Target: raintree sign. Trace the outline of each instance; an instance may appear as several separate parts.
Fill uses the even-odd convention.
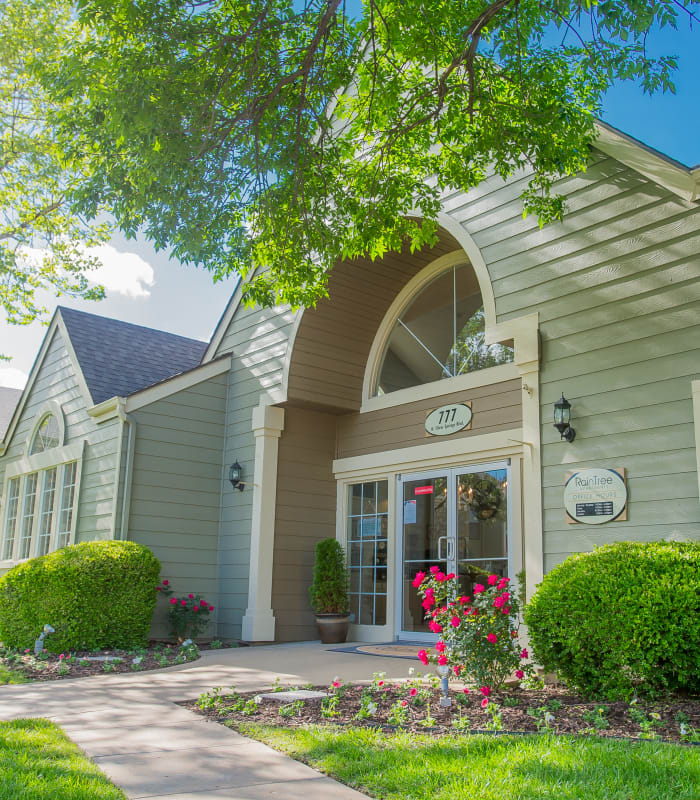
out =
[[[456,403],[442,406],[431,411],[427,415],[425,421],[425,427],[426,435],[433,436],[443,436],[452,434],[471,427],[472,416],[471,403]]]
[[[564,492],[564,503],[567,523],[601,524],[615,520],[623,521],[627,519],[627,491],[624,468],[593,468],[567,474]]]

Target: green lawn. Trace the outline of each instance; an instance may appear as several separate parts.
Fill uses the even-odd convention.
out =
[[[0,800],[126,800],[124,794],[107,780],[95,765],[84,756],[77,746],[70,742],[60,728],[44,719],[25,719],[0,723]]]
[[[371,796],[385,800],[505,800],[671,800],[697,800],[700,783],[700,749],[653,742],[636,742],[548,735],[536,736],[461,736],[438,738],[405,734],[387,734],[367,729],[313,727],[287,729],[246,722],[242,732],[292,756]]]

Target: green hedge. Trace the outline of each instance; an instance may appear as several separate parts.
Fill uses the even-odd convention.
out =
[[[592,552],[572,556],[547,574],[526,609],[524,616],[535,658],[545,669],[557,671],[566,681],[587,695],[612,699],[628,699],[634,694],[649,694],[677,690],[700,691],[700,544],[672,542],[639,543],[625,542],[601,547]]]
[[[8,646],[16,648],[33,648],[35,640],[47,622],[55,628],[55,633],[46,637],[45,646],[51,652],[113,648],[129,649],[146,643],[157,594],[155,590],[159,579],[160,563],[146,546],[127,541],[96,541],[66,547],[47,555],[32,559],[13,568],[0,578],[0,639]]]

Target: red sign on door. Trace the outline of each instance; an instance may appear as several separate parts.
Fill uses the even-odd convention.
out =
[[[414,491],[416,496],[421,495],[425,495],[432,494],[435,488],[431,485],[426,486],[421,486],[415,487]]]

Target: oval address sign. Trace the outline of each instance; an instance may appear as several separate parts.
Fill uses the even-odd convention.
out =
[[[472,411],[470,405],[463,403],[457,403],[442,406],[431,411],[427,415],[425,421],[425,430],[428,435],[437,436],[443,436],[452,434],[463,430],[471,425],[472,417]]]

